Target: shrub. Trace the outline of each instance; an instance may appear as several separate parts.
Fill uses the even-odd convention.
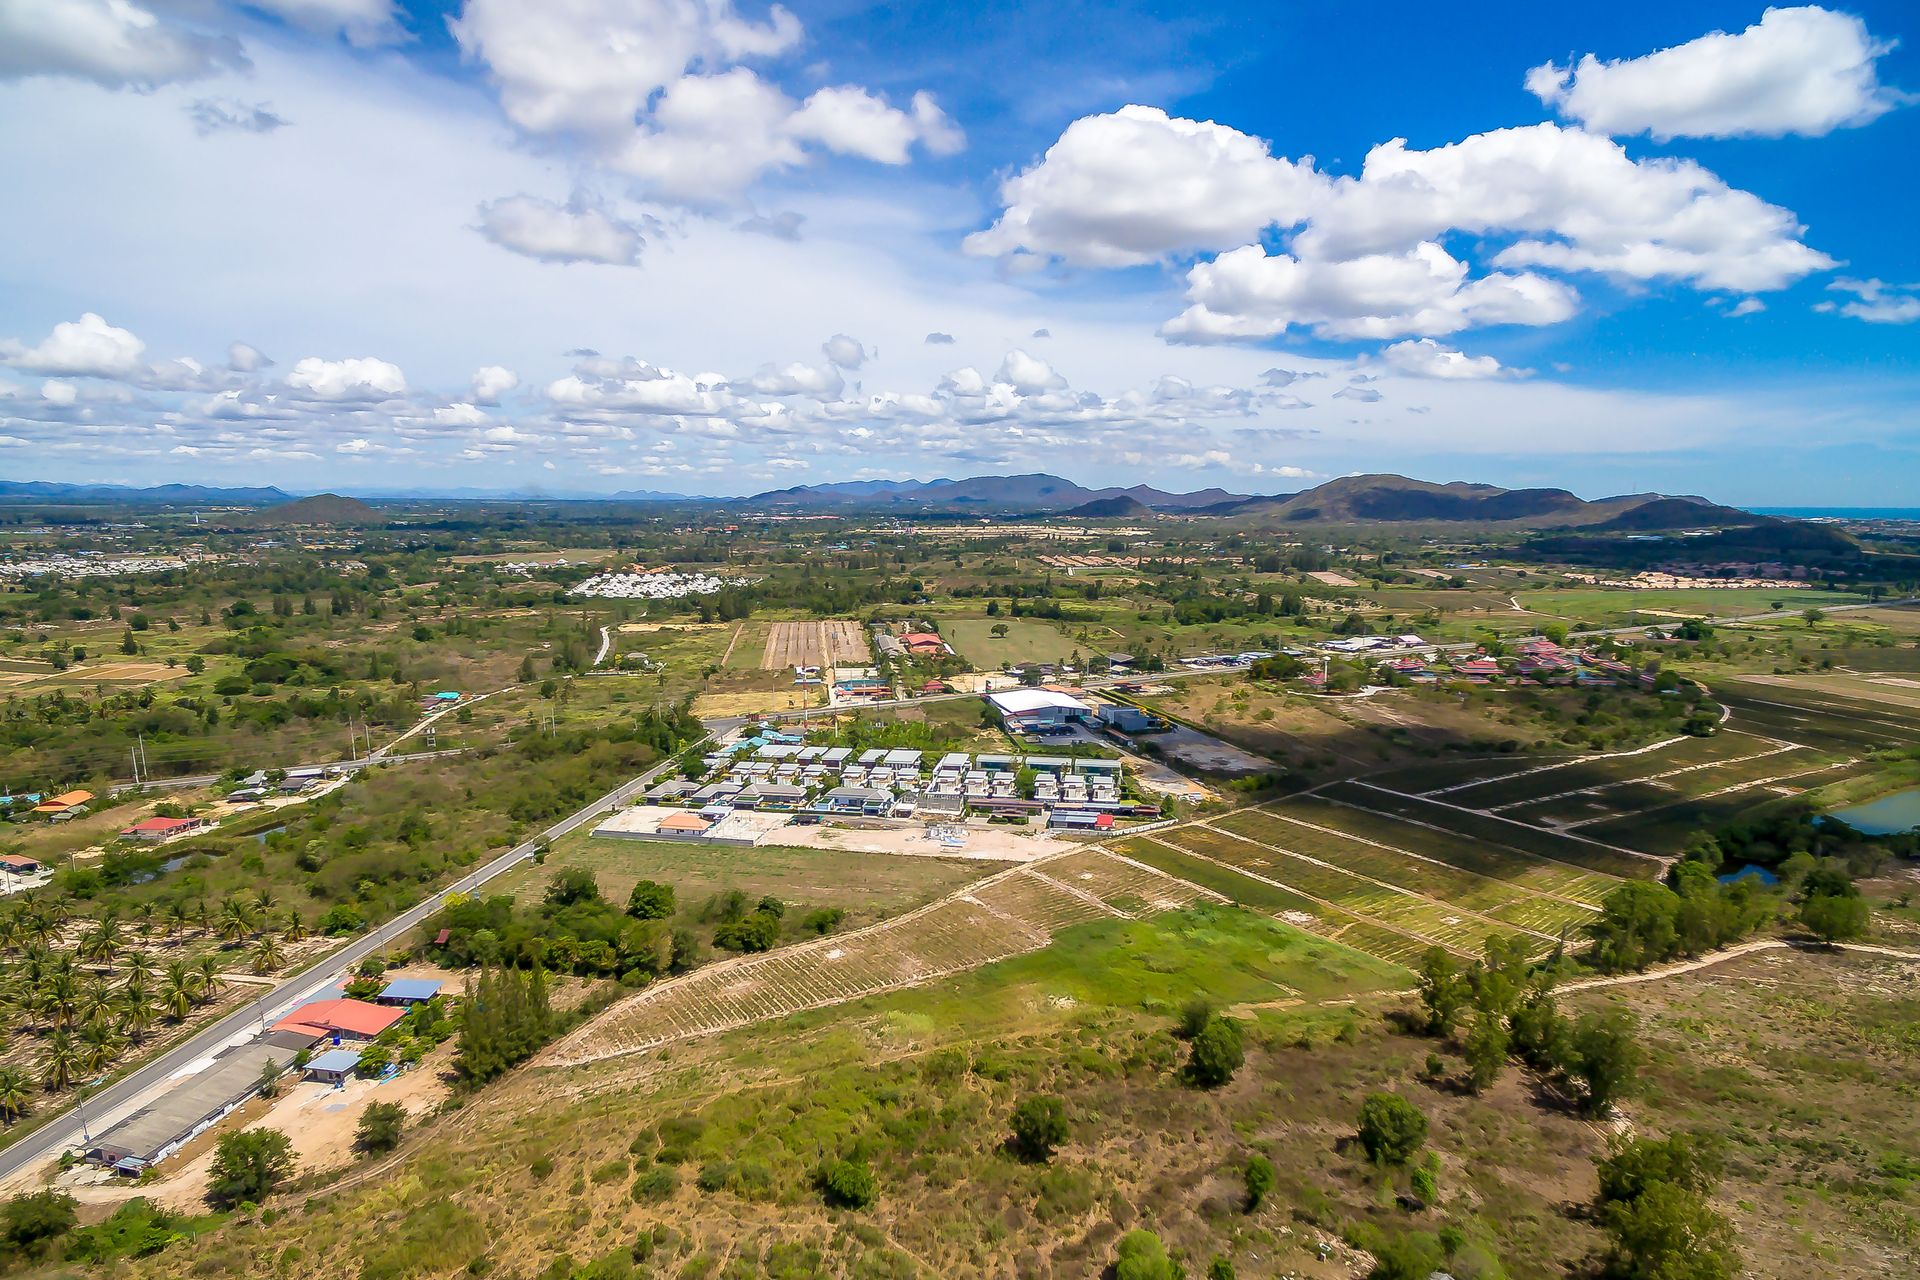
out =
[[[1214,1015],[1215,1010],[1211,1002],[1204,997],[1194,997],[1183,1003],[1175,1033],[1181,1039],[1190,1041],[1196,1037]]]
[[[1023,1100],[1013,1111],[1011,1122],[1015,1150],[1026,1160],[1043,1163],[1051,1159],[1054,1149],[1068,1140],[1069,1128],[1063,1099],[1052,1096],[1034,1096]]]
[[[1248,1160],[1243,1174],[1248,1212],[1258,1209],[1275,1184],[1275,1171],[1270,1161],[1263,1156],[1255,1155]]]
[[[678,1188],[678,1173],[673,1167],[665,1165],[655,1165],[637,1177],[632,1185],[631,1196],[636,1201],[657,1201],[671,1197]]]
[[[837,1160],[826,1165],[821,1172],[819,1180],[824,1197],[829,1205],[851,1209],[865,1209],[877,1199],[877,1185],[871,1169],[863,1160]]]
[[[711,1193],[723,1190],[728,1186],[733,1176],[733,1165],[724,1161],[710,1161],[703,1164],[696,1177],[696,1185],[701,1191]]]
[[[9,1201],[4,1210],[4,1238],[10,1247],[29,1256],[36,1256],[52,1241],[72,1231],[77,1223],[76,1200],[64,1193],[48,1190],[19,1196]]]
[[[1398,1093],[1376,1092],[1365,1097],[1360,1113],[1358,1139],[1370,1160],[1379,1165],[1403,1165],[1424,1143],[1428,1129],[1428,1120],[1416,1106]]]
[[[1177,1274],[1161,1240],[1155,1233],[1142,1229],[1129,1232],[1121,1238],[1117,1249],[1114,1273],[1116,1280],[1173,1280]]]
[[[1239,1025],[1234,1021],[1215,1015],[1210,1017],[1192,1041],[1186,1070],[1189,1081],[1203,1088],[1212,1088],[1228,1083],[1244,1061],[1244,1053]]]
[[[407,1116],[404,1108],[398,1104],[387,1102],[372,1102],[363,1113],[356,1128],[355,1147],[370,1154],[390,1151],[399,1145]]]
[[[209,1179],[208,1199],[218,1207],[229,1207],[245,1202],[260,1202],[293,1173],[295,1164],[290,1141],[283,1132],[268,1128],[254,1128],[227,1134],[219,1139]]]

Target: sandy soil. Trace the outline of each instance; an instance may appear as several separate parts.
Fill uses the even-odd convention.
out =
[[[704,693],[696,696],[693,708],[694,715],[702,719],[714,719],[810,706],[823,705],[819,686],[806,686],[798,688],[720,693]]]
[[[1047,834],[1004,826],[964,825],[965,845],[955,850],[927,837],[924,826],[916,821],[913,825],[871,829],[842,827],[790,825],[779,830],[776,842],[785,846],[829,849],[895,855],[974,859],[1001,862],[1026,862],[1060,852],[1071,846]]]

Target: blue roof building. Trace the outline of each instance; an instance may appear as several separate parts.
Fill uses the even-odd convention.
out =
[[[337,1083],[347,1078],[357,1068],[360,1054],[358,1050],[335,1048],[317,1055],[308,1062],[304,1070],[308,1079]]]
[[[443,985],[439,980],[402,978],[391,981],[378,995],[377,1002],[383,1004],[404,1004],[423,1003],[431,1000],[439,994]]]

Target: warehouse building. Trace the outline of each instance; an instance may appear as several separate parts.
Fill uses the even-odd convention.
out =
[[[1014,689],[987,695],[987,700],[999,714],[1004,725],[1012,732],[1045,732],[1063,730],[1069,723],[1089,719],[1093,713],[1088,704],[1067,694],[1045,689]]]

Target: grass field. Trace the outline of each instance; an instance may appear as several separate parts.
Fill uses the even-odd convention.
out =
[[[1633,613],[1721,618],[1764,613],[1778,609],[1793,611],[1865,602],[1865,595],[1784,586],[1775,588],[1684,588],[1668,590],[1640,590],[1625,588],[1573,588],[1517,592],[1516,597],[1524,607],[1541,615],[1576,622],[1616,624],[1632,621]]]
[[[1065,659],[1077,648],[1085,658],[1095,651],[1103,651],[1118,645],[1103,645],[1097,650],[1082,646],[1048,622],[1029,619],[979,617],[947,619],[941,622],[941,634],[959,655],[981,670],[998,670],[1010,663],[1053,662]],[[992,635],[994,626],[1005,626],[1008,632],[1003,639]]]
[[[673,885],[681,916],[693,919],[712,896],[737,888],[755,900],[771,894],[794,908],[838,907],[847,913],[846,924],[852,928],[918,906],[981,877],[980,863],[924,856],[893,856],[768,845],[738,848],[600,838],[578,831],[553,844],[543,865],[524,864],[497,881],[490,892],[505,893],[525,903],[537,902],[554,874],[562,868],[584,867],[593,873],[606,899],[623,905],[637,880],[646,879]]]

